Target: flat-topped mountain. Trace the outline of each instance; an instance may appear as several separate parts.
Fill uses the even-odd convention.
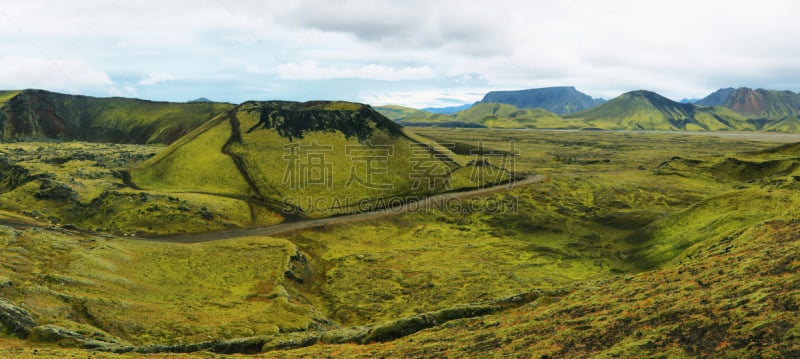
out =
[[[591,108],[605,102],[603,99],[595,99],[577,90],[571,86],[564,86],[511,91],[492,91],[486,94],[480,103],[499,103],[512,105],[521,109],[536,108],[541,108],[557,114],[565,114],[577,112]]]

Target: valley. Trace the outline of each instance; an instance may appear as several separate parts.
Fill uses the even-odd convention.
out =
[[[485,190],[466,189],[443,205],[387,214],[362,214],[284,219],[263,204],[268,202],[246,189],[236,193],[192,189],[197,180],[131,189],[121,172],[135,167],[151,171],[153,161],[188,149],[184,139],[172,151],[160,145],[111,145],[80,142],[21,142],[4,144],[1,216],[0,293],[4,310],[0,355],[60,357],[91,348],[96,357],[143,355],[160,351],[236,353],[264,356],[479,356],[502,352],[557,356],[611,355],[637,352],[714,355],[747,350],[756,342],[762,352],[792,353],[793,322],[790,318],[799,300],[794,282],[779,279],[795,269],[793,221],[798,217],[800,154],[795,135],[758,133],[690,134],[685,133],[416,128],[404,135],[423,143],[435,144],[461,167],[491,150],[516,152],[513,162],[502,162],[512,173],[536,175],[532,180]],[[218,239],[195,244],[154,242],[140,237],[204,238]],[[287,225],[313,223],[287,231],[258,232],[284,221]],[[712,345],[693,334],[700,331],[714,336]],[[699,294],[691,300],[679,300],[686,289]],[[16,307],[29,314],[7,319]],[[204,179],[205,188],[229,188]],[[713,263],[726,263],[717,272]]]

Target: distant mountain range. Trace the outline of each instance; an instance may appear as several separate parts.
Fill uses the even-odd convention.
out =
[[[558,114],[567,114],[577,112],[591,108],[606,102],[602,99],[596,99],[575,89],[575,87],[569,86],[562,87],[553,87],[512,91],[492,91],[486,94],[479,103],[500,103],[512,105],[520,109],[537,108],[541,108],[550,112]]]
[[[464,104],[459,106],[437,107],[431,107],[421,109],[427,112],[438,114],[453,114],[461,111],[466,110],[473,106],[473,104]]]
[[[732,88],[721,89],[694,103],[688,100],[677,102],[650,91],[641,90],[629,92],[607,102],[593,99],[570,86],[516,91],[491,92],[469,109],[451,114],[434,114],[424,111],[394,106],[393,108],[377,107],[379,112],[401,124],[411,126],[522,128],[636,130],[676,130],[705,131],[728,130],[795,132],[800,131],[800,95],[793,92],[743,88],[736,89]],[[591,99],[600,105],[590,106],[588,102],[582,102],[587,107],[583,111],[560,114],[546,108],[565,110],[576,98],[586,100]],[[521,108],[508,102],[529,106],[540,105],[535,108]]]
[[[433,109],[439,113],[398,106],[380,106],[374,108],[382,115],[404,126],[575,129],[643,130],[688,130],[705,131],[726,130],[800,132],[800,94],[788,91],[742,88],[723,88],[694,103],[676,102],[650,91],[631,91],[609,101],[594,99],[571,86],[550,88],[491,92],[474,105]],[[56,93],[42,90],[0,91],[0,140],[33,140],[54,139],[143,144],[156,143],[169,144],[212,119],[233,109],[235,105],[200,99],[186,103],[157,102],[130,98],[101,98]]]

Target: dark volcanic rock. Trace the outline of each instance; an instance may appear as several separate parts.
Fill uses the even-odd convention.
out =
[[[7,330],[22,339],[26,339],[30,334],[32,329],[38,325],[27,311],[21,308],[0,299],[0,333]]]
[[[70,187],[63,183],[47,179],[43,179],[39,189],[35,194],[36,199],[49,199],[63,201],[74,199],[77,197],[77,193]]]

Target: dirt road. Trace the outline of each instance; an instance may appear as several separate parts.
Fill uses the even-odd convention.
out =
[[[176,243],[194,243],[253,236],[273,236],[322,226],[360,222],[368,220],[372,220],[434,207],[438,204],[445,203],[452,200],[472,197],[505,190],[525,185],[546,181],[549,177],[542,175],[531,175],[516,181],[512,184],[503,184],[491,187],[459,192],[442,193],[396,207],[374,211],[340,216],[286,223],[267,227],[247,228],[240,228],[223,231],[186,234],[179,234],[149,237],[143,239],[154,241]]]

